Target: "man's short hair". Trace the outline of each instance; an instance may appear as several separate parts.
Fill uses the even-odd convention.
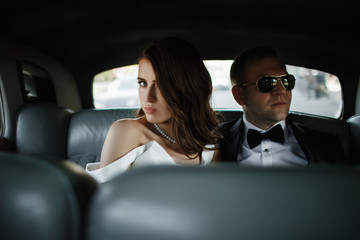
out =
[[[246,73],[246,67],[247,63],[260,59],[267,57],[276,57],[278,58],[285,64],[283,61],[274,49],[267,47],[254,47],[256,48],[251,48],[241,53],[236,56],[230,70],[230,77],[232,85],[235,86],[242,82],[244,80]]]

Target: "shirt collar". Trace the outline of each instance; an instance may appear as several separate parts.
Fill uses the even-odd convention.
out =
[[[284,120],[280,121],[276,123],[271,127],[268,130],[264,130],[257,127],[248,121],[244,115],[243,119],[244,125],[244,133],[245,133],[244,135],[246,136],[248,129],[253,129],[258,131],[262,133],[269,131],[269,130],[279,124],[280,124],[284,131],[286,126],[286,121]]]

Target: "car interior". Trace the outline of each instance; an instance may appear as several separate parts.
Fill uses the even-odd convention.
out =
[[[0,26],[0,194],[1,227],[0,239],[243,239],[360,239],[360,233],[357,226],[360,221],[360,152],[360,72],[359,23],[356,2],[345,1],[337,2],[320,0],[295,2],[280,0],[273,1],[221,0],[166,1],[162,0],[118,2],[92,0],[85,3],[67,2],[35,2],[21,1],[1,3]],[[135,64],[141,52],[151,41],[172,36],[182,38],[194,45],[204,60],[232,61],[237,54],[251,47],[264,46],[276,49],[287,65],[306,68],[317,77],[320,70],[338,78],[340,90],[330,90],[331,82],[327,77],[329,91],[341,107],[334,116],[320,114],[322,110],[333,104],[333,99],[322,97],[324,103],[313,105],[314,95],[305,87],[301,88],[307,95],[298,102],[307,107],[314,107],[315,113],[296,109],[289,112],[289,119],[319,131],[333,134],[338,137],[347,162],[346,166],[311,165],[305,169],[273,168],[266,169],[241,167],[237,164],[225,163],[214,164],[209,167],[180,167],[156,166],[129,170],[109,183],[100,184],[83,171],[86,164],[100,161],[101,150],[109,128],[115,120],[135,117],[139,106],[96,107],[95,80],[97,74],[110,70]],[[242,117],[242,109],[215,108],[221,123]],[[296,87],[302,87],[299,77]],[[230,89],[223,93],[231,97]]]

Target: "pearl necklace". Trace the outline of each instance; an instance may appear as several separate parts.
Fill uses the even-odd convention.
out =
[[[176,141],[161,130],[159,126],[155,123],[153,124],[154,126],[160,134],[173,143],[176,143]]]

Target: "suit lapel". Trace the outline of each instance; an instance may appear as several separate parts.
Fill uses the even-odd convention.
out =
[[[242,151],[242,147],[244,136],[244,127],[243,118],[240,118],[227,128],[227,133],[225,137],[226,147],[222,149],[226,157],[225,161],[237,161],[238,154]],[[301,124],[296,123],[292,122],[289,118],[286,118],[287,125],[291,127],[294,135],[298,142],[307,159],[309,164],[312,161],[314,161],[313,150],[309,143],[308,134],[306,134],[304,130],[301,126]]]
[[[309,164],[313,159],[313,157],[311,153],[312,152],[311,147],[308,143],[307,136],[304,131],[299,124],[293,122],[288,118],[287,117],[286,121],[288,125],[292,127],[293,133],[298,142],[306,157]]]
[[[234,125],[229,129],[230,137],[229,139],[232,139],[231,143],[230,141],[229,155],[229,157],[230,155],[232,160],[233,158],[236,162],[239,151],[243,148],[241,148],[242,144],[244,131],[243,122],[242,118],[241,118],[237,121],[236,121]]]

